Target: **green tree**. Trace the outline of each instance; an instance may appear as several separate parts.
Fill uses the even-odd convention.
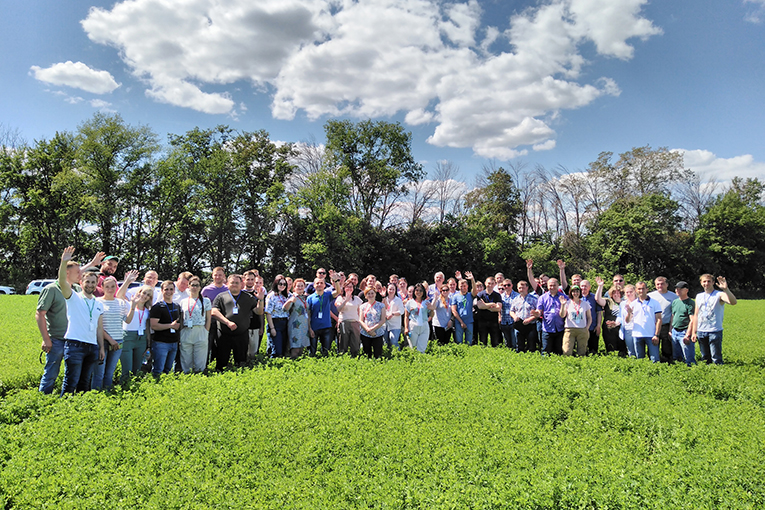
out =
[[[424,176],[424,172],[420,164],[416,163],[411,153],[412,132],[406,132],[400,124],[370,120],[354,123],[348,120],[330,120],[325,124],[327,164],[332,171],[342,170],[350,181],[351,205],[356,214],[368,224],[382,229],[398,197],[405,192],[407,183],[420,180]]]
[[[132,239],[123,237],[117,227],[123,224],[128,202],[136,200],[134,173],[145,171],[145,166],[159,150],[157,136],[146,126],[135,127],[127,125],[119,114],[108,114],[99,112],[78,127],[76,165],[84,180],[89,200],[88,209],[92,214],[92,219],[96,227],[96,236],[100,241],[100,249],[108,253],[113,253],[132,243]]]
[[[590,253],[593,254],[592,265],[606,275],[614,272],[672,276],[674,263],[683,256],[677,241],[677,231],[680,219],[677,214],[678,204],[665,195],[657,194],[620,198],[590,223],[587,241]]]
[[[54,276],[58,266],[61,247],[70,244],[82,247],[91,237],[84,229],[86,216],[86,202],[83,183],[80,174],[74,169],[77,142],[71,133],[55,133],[51,140],[36,141],[32,147],[21,146],[11,150],[0,150],[0,188],[3,192],[0,208],[3,229],[0,241],[9,277],[18,283],[33,278]]]
[[[617,162],[612,162],[613,152],[601,152],[595,162],[590,163],[588,169],[591,176],[601,181],[609,202],[636,196],[643,196],[653,194],[669,194],[670,185],[685,175],[682,153],[670,151],[666,146],[654,149],[647,145],[620,154]]]
[[[736,177],[726,192],[718,196],[711,207],[700,219],[700,226],[696,233],[695,242],[695,251],[699,258],[703,271],[726,276],[735,286],[760,295],[765,288],[765,209],[761,202],[765,184],[757,179],[743,179]]]

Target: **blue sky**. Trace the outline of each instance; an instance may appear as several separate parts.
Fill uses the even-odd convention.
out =
[[[581,170],[603,150],[618,153],[646,144],[685,151],[685,164],[705,176],[725,181],[737,175],[765,177],[765,0],[678,0],[670,2],[635,0],[559,0],[532,2],[490,0],[446,3],[433,0],[227,0],[134,0],[125,2],[35,1],[3,3],[0,19],[0,122],[5,129],[17,129],[28,141],[50,137],[58,130],[72,130],[98,110],[118,111],[129,124],[147,124],[165,140],[167,134],[224,124],[240,130],[266,129],[276,141],[323,140],[323,123],[329,118],[399,120],[414,136],[414,155],[429,171],[439,159],[459,165],[462,179],[468,182],[489,160]]]

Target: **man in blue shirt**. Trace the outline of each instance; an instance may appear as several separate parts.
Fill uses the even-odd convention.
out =
[[[330,309],[331,303],[337,296],[339,287],[335,286],[334,290],[326,289],[326,283],[323,278],[317,277],[313,283],[314,293],[307,298],[307,305],[310,316],[309,330],[310,342],[310,355],[315,357],[317,350],[317,346],[319,339],[321,342],[321,350],[323,357],[328,355],[333,336],[333,329],[331,320]],[[339,282],[335,274],[332,270],[330,273],[334,283]]]

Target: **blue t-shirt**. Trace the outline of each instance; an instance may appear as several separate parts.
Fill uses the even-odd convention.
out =
[[[590,307],[592,317],[592,321],[588,331],[594,331],[597,325],[597,313],[603,311],[603,307],[598,304],[592,292],[588,292],[587,296],[583,297],[584,300],[587,301]]]
[[[451,305],[456,305],[457,309],[457,313],[464,323],[469,324],[473,324],[473,295],[469,292],[464,295],[457,291],[451,299]]]
[[[310,315],[310,322],[311,328],[313,331],[332,327],[331,326],[330,305],[333,300],[332,295],[333,291],[325,289],[324,293],[320,296],[316,291],[307,298],[307,305]]]

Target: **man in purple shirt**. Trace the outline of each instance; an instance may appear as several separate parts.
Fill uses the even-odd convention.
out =
[[[561,308],[560,296],[565,296],[565,294],[559,292],[559,284],[558,280],[554,278],[550,278],[547,283],[549,289],[538,299],[537,308],[541,313],[542,323],[542,353],[548,355],[553,353],[558,354],[562,354],[562,340],[564,332],[564,320],[560,315],[560,306]]]
[[[201,294],[203,298],[208,298],[212,304],[216,297],[222,293],[228,291],[228,287],[225,285],[226,279],[225,269],[221,267],[215,267],[212,272],[213,283],[203,288]],[[217,323],[213,322],[208,334],[208,365],[217,350],[216,346],[218,337],[218,330]]]

